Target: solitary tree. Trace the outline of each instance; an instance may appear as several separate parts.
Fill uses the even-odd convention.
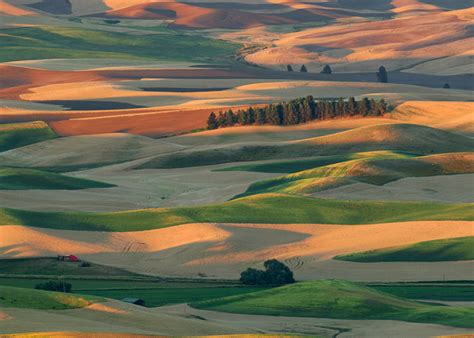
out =
[[[378,81],[382,83],[387,83],[388,81],[388,77],[386,69],[384,66],[380,66],[379,71],[376,73]]]
[[[293,273],[286,265],[275,259],[271,259],[264,262],[265,272],[266,278],[269,284],[276,285],[290,284],[295,282],[294,278]]]
[[[244,284],[251,285],[280,285],[294,283],[295,281],[293,276],[293,272],[284,264],[275,259],[271,259],[264,262],[265,271],[249,268],[241,273],[240,281]]]
[[[305,65],[303,64],[301,67],[300,72],[307,73],[308,71]]]
[[[330,66],[329,65],[325,65],[322,71],[320,72],[323,74],[332,74],[332,70]]]
[[[211,112],[211,113],[208,118],[207,123],[207,129],[210,130],[217,129],[219,127],[218,122],[216,116],[214,112]]]
[[[265,272],[261,270],[259,270],[252,268],[248,268],[248,269],[241,273],[240,281],[244,284],[249,285],[259,285],[266,284],[265,277]]]
[[[293,72],[293,67],[291,65],[287,65],[287,71],[289,72]]]
[[[451,88],[449,84],[450,83],[445,83],[443,87],[445,89],[450,89]]]

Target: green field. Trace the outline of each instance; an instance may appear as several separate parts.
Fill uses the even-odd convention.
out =
[[[415,284],[401,283],[399,284],[381,284],[367,285],[372,288],[382,292],[388,293],[399,297],[411,299],[419,299],[447,301],[474,301],[474,285],[470,284],[462,285],[463,284],[447,283],[440,284],[432,283],[434,284],[421,283]]]
[[[194,303],[193,307],[210,310],[236,313],[266,315],[352,319],[387,319],[414,322],[433,323],[470,328],[474,327],[474,308],[441,306],[421,303],[400,298],[370,288],[346,281],[328,280],[304,282],[263,291],[246,295],[241,295]]]
[[[78,308],[86,306],[94,302],[101,301],[101,298],[88,296],[82,296],[53,292],[5,286],[0,286],[0,307],[10,307],[36,309],[47,310],[54,310]]]
[[[197,36],[170,34],[153,34],[135,35],[88,29],[80,27],[45,26],[6,28],[1,30],[0,42],[4,48],[0,49],[0,62],[24,60],[64,58],[96,58],[119,59],[154,59],[178,61],[201,61],[218,60],[233,54],[239,47],[238,45],[222,41]]]
[[[235,295],[246,294],[267,289],[266,287],[249,287],[240,285],[236,283],[188,282],[167,282],[148,279],[140,280],[122,279],[87,279],[77,276],[74,278],[67,278],[61,279],[72,284],[72,293],[77,294],[92,295],[92,296],[110,298],[120,300],[127,297],[144,299],[147,307],[154,307],[173,304],[196,302]],[[32,276],[31,278],[0,278],[0,285],[7,286],[15,286],[20,288],[33,289],[36,284],[50,280],[46,278],[36,278]]]
[[[370,156],[328,165],[254,183],[244,193],[237,196],[239,197],[263,193],[309,194],[350,184],[360,182],[378,185],[382,185],[389,182],[409,177],[421,177],[454,174],[465,174],[474,172],[474,167],[468,153],[452,153],[410,158],[406,156],[384,151],[385,157]]]
[[[91,263],[86,267],[81,266],[82,262],[75,262],[61,261],[55,258],[45,257],[41,257],[37,258],[27,258],[5,259],[0,259],[0,274],[27,275],[40,275],[63,276],[79,276],[83,277],[90,276],[102,276],[112,277],[116,276],[129,277],[137,277],[138,275],[122,269]]]
[[[258,287],[198,287],[176,288],[169,287],[171,288],[140,289],[118,290],[87,290],[75,291],[76,293],[80,293],[116,299],[120,300],[126,297],[138,298],[145,300],[146,307],[155,307],[173,304],[196,302],[215,299],[217,298],[251,293],[264,290],[266,288]]]
[[[45,122],[30,122],[26,123],[0,124],[0,152],[47,140],[57,138],[57,136],[51,128]],[[0,54],[6,49],[3,47]]]
[[[25,168],[0,168],[0,190],[14,190],[37,189],[47,189],[52,190],[56,189],[71,190],[94,188],[104,188],[113,187],[114,185],[96,181],[62,175],[45,171]]]
[[[299,196],[276,194],[263,194],[243,198],[215,205],[194,207],[176,208],[148,209],[133,211],[106,213],[65,212],[41,212],[11,209],[0,209],[0,225],[21,225],[45,228],[72,230],[113,231],[135,231],[162,228],[181,224],[205,222],[238,223],[278,223],[282,224],[301,223],[348,224],[363,224],[396,222],[418,220],[474,220],[474,209],[471,204],[447,204],[427,202],[348,201],[319,199]]]
[[[356,262],[420,262],[451,261],[470,260],[474,260],[474,237],[457,238],[429,241],[406,246],[382,249],[344,255],[335,257],[335,259]]]

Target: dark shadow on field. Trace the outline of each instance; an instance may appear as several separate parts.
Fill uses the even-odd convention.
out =
[[[30,7],[44,12],[53,14],[64,15],[68,15],[72,14],[72,8],[71,4],[69,0],[41,0],[41,1],[26,5]]]
[[[128,103],[123,102],[107,101],[97,101],[75,100],[49,100],[47,101],[36,101],[39,103],[58,105],[70,110],[116,110],[127,109],[144,108],[145,106],[136,105]]]

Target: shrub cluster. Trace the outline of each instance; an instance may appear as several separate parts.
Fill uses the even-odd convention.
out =
[[[72,288],[72,284],[59,280],[49,280],[49,281],[42,283],[36,284],[35,289],[51,291],[65,292],[67,293],[71,292]]]
[[[263,125],[267,124],[276,125],[294,125],[315,120],[325,120],[340,117],[363,116],[383,116],[388,110],[387,104],[383,99],[379,100],[364,98],[360,101],[351,96],[347,101],[340,97],[338,100],[331,100],[323,99],[315,101],[312,96],[309,96],[288,101],[257,108],[253,107],[235,112],[231,109],[225,112],[219,112],[217,116],[213,111],[209,116],[207,123],[207,129],[209,130],[237,125]]]
[[[280,285],[294,283],[295,281],[293,276],[293,272],[284,264],[275,259],[264,261],[265,270],[260,270],[249,268],[241,273],[240,281],[244,284],[249,285]]]

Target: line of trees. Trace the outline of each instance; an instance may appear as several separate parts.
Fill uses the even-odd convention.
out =
[[[388,110],[388,106],[383,98],[380,100],[370,99],[366,97],[361,100],[356,100],[353,96],[347,100],[340,98],[336,100],[321,99],[316,101],[311,95],[306,97],[299,98],[286,102],[272,104],[262,107],[251,107],[247,109],[240,109],[234,112],[232,109],[226,111],[222,111],[217,114],[214,112],[210,113],[207,122],[207,129],[210,130],[238,125],[264,125],[268,124],[273,125],[294,125],[309,122],[315,120],[326,120],[341,117],[364,116],[383,116]]]
[[[321,72],[319,73],[324,74],[332,74],[332,70],[330,66],[329,65],[325,65]],[[300,72],[305,73],[309,72],[305,64],[301,65]],[[294,70],[292,65],[287,65],[287,71],[289,72],[293,72]]]

